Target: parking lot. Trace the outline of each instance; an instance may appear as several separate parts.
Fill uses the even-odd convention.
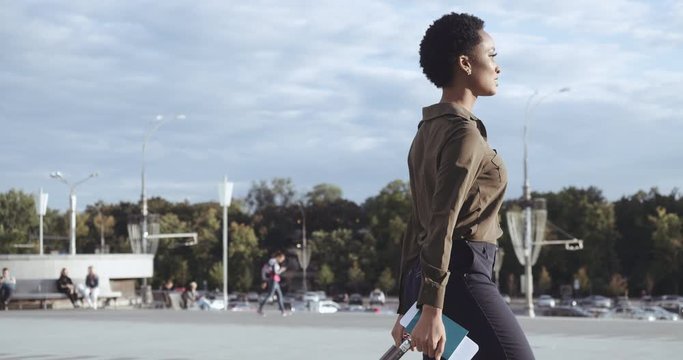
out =
[[[0,339],[0,359],[129,359],[255,359],[270,358],[298,360],[316,357],[328,359],[376,359],[391,345],[389,332],[395,318],[391,314],[358,312],[354,313],[318,314],[300,311],[288,317],[281,317],[277,311],[269,309],[266,317],[261,317],[252,312],[190,311],[125,309],[92,311],[92,310],[0,311],[3,335]],[[683,322],[649,322],[625,320],[552,318],[520,318],[521,324],[527,334],[538,359],[677,359],[683,350]],[[404,359],[421,359],[418,353],[409,353]]]

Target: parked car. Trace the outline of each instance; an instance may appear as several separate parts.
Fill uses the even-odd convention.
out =
[[[631,306],[633,305],[627,296],[619,296],[615,298],[614,302],[615,306]]]
[[[351,294],[349,298],[349,305],[363,305],[363,299],[361,295],[357,293],[353,293],[355,294]]]
[[[327,300],[323,300],[318,303],[318,307],[317,312],[324,314],[334,313],[339,312],[341,308],[340,305],[333,301]]]
[[[349,297],[348,293],[341,293],[334,296],[333,301],[337,302],[338,303],[348,303],[349,299]]]
[[[683,316],[683,301],[674,301],[666,300],[664,301],[660,301],[654,302],[654,305],[661,307],[670,312],[676,314],[680,317]]]
[[[342,309],[343,311],[352,312],[365,312],[366,310],[364,306],[363,305],[351,304]]]
[[[593,317],[605,317],[606,314],[610,312],[610,309],[603,307],[582,307],[583,309],[593,315]]]
[[[320,301],[322,300],[319,293],[318,292],[310,291],[304,294],[302,299],[304,302],[309,301]]]
[[[683,296],[676,295],[672,295],[668,294],[669,295],[663,295],[655,297],[651,300],[656,301],[678,301],[683,302]]]
[[[559,304],[561,306],[565,306],[574,307],[578,306],[578,302],[576,299],[570,298],[564,298],[566,299],[562,299]]]
[[[318,294],[319,300],[328,300],[327,295],[325,291],[313,291]]]
[[[653,314],[658,320],[671,320],[675,321],[679,320],[679,315],[668,311],[665,309],[659,306],[645,306],[641,308],[645,311],[645,312]]]
[[[256,311],[256,307],[248,302],[230,302],[229,305],[229,309],[230,311],[241,312],[249,312]]]
[[[546,309],[543,313],[544,316],[573,317],[595,317],[591,313],[579,307],[567,306],[557,306]]]
[[[260,298],[258,293],[254,292],[249,292],[246,297],[248,302],[258,302]]]
[[[549,295],[541,295],[536,301],[536,305],[540,307],[555,307],[556,305],[556,300]]]
[[[652,314],[646,312],[639,308],[630,306],[623,306],[621,307],[617,307],[608,312],[603,316],[606,318],[635,319],[640,320],[655,321],[656,317]]]
[[[612,308],[612,300],[606,297],[598,295],[592,295],[587,297],[580,300],[579,303],[582,306],[587,307],[608,308]]]
[[[369,302],[371,306],[374,305],[384,305],[386,300],[385,295],[381,290],[378,289],[374,289],[369,295]]]

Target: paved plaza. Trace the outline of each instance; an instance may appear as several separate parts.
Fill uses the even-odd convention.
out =
[[[318,314],[308,313],[296,313],[288,317],[282,317],[275,311],[267,312],[267,317],[259,317],[254,313],[124,309],[118,310],[41,310],[0,312],[0,360],[19,359],[106,359],[110,360],[159,359],[260,359],[295,360],[314,359],[378,359],[391,343],[389,332],[395,317],[389,314],[357,313]],[[532,319],[520,317],[520,321],[527,334],[538,359],[680,359],[683,352],[683,322],[653,322],[593,319],[539,318]],[[421,359],[418,353],[408,353],[403,359]]]

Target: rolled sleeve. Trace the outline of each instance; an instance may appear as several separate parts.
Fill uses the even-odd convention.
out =
[[[431,216],[428,222],[428,231],[420,252],[420,264],[422,272],[422,281],[418,298],[418,307],[425,304],[438,308],[442,308],[447,284],[450,273],[448,270],[449,266],[453,231],[463,203],[475,180],[485,152],[485,146],[482,141],[482,137],[476,127],[468,126],[454,130],[452,134],[439,153],[440,157],[432,200]]]
[[[416,240],[417,233],[419,233],[418,227],[415,215],[415,209],[413,208],[402,240],[401,257],[399,276],[398,285],[399,283],[399,305],[397,311],[398,314],[404,314],[412,304],[406,297],[405,290],[406,273],[408,265],[408,262],[411,258],[411,254],[414,253],[414,247],[417,245]]]

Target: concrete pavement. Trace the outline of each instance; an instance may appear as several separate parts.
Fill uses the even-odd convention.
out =
[[[0,312],[0,360],[19,359],[106,359],[110,360],[159,359],[261,359],[296,360],[319,358],[324,359],[377,359],[391,343],[389,332],[395,318],[388,314],[356,313],[319,314],[297,313],[289,317],[281,317],[278,312],[269,311],[266,317],[259,317],[254,313],[147,310],[79,310],[15,311]],[[683,322],[650,322],[619,320],[550,318],[519,318],[538,359],[678,359],[683,353]],[[410,353],[403,357],[407,360],[422,359],[418,353]]]

